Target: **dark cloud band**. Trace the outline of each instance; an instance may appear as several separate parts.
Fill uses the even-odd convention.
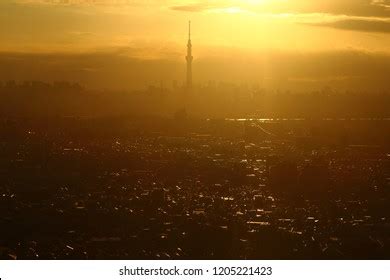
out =
[[[374,20],[352,19],[346,19],[344,20],[340,20],[331,22],[315,23],[307,23],[307,25],[317,26],[324,27],[328,27],[345,30],[364,32],[385,33],[390,33],[390,21],[378,20]]]

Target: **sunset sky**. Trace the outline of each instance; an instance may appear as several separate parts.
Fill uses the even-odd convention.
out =
[[[0,5],[0,39],[0,73],[4,79],[42,79],[53,80],[62,78],[79,81],[93,87],[131,88],[131,80],[123,82],[127,74],[136,71],[144,84],[149,81],[181,79],[185,53],[188,20],[193,21],[194,67],[194,80],[202,81],[213,80],[227,80],[239,82],[259,82],[270,81],[273,86],[284,81],[299,83],[306,89],[326,83],[336,87],[360,87],[359,82],[365,79],[367,88],[376,87],[384,83],[390,67],[390,0],[212,0],[208,1],[142,0],[1,0]],[[34,71],[38,62],[40,71]],[[98,82],[94,82],[98,77],[103,78]]]

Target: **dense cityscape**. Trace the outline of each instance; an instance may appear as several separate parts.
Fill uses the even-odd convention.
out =
[[[0,225],[2,232],[0,240],[1,258],[20,259],[268,259],[389,259],[389,228],[390,176],[389,123],[385,120],[281,120],[274,119],[252,120],[198,120],[181,115],[174,118],[119,119],[69,118],[50,120],[3,119],[1,125],[2,135],[0,141],[1,168]]]

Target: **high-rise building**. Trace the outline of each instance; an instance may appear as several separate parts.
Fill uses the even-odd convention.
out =
[[[186,82],[187,88],[192,88],[192,63],[193,59],[192,52],[191,33],[191,21],[189,21],[189,30],[187,48],[187,54],[186,58],[187,64],[187,80]]]

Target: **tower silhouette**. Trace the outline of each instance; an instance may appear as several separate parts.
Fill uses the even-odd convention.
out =
[[[187,48],[187,54],[186,58],[187,64],[187,80],[186,82],[187,88],[192,88],[192,63],[193,59],[192,52],[191,33],[191,21],[189,21],[189,30]]]

